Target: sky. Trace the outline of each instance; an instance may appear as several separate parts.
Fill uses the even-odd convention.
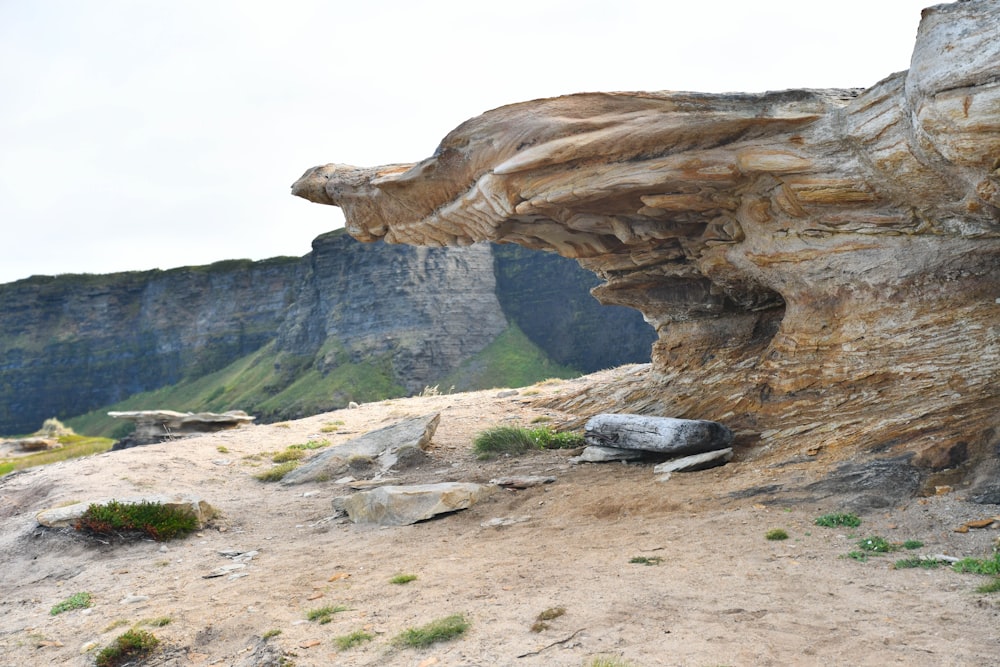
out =
[[[333,162],[364,166],[417,161],[430,156],[442,137],[466,119],[505,104],[577,92],[660,90],[712,92],[757,92],[795,88],[867,87],[908,66],[921,11],[934,0],[840,0],[836,2],[643,0],[504,0],[500,2],[392,0],[0,0],[0,284],[37,274],[102,273],[207,264],[218,260],[307,254],[316,235],[344,226],[340,210],[292,197],[288,188],[308,167]]]

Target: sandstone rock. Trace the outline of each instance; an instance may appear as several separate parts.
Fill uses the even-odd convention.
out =
[[[654,466],[653,473],[660,474],[678,472],[693,472],[723,465],[731,460],[733,456],[732,447],[718,450],[692,455],[671,460]]]
[[[36,514],[36,519],[40,525],[52,528],[62,528],[73,527],[86,511],[90,504],[105,504],[113,500],[121,503],[130,504],[145,502],[155,502],[193,516],[197,519],[199,529],[216,515],[216,510],[205,500],[195,495],[175,494],[155,494],[141,496],[121,498],[102,498],[44,510]]]
[[[436,246],[463,245],[485,240],[551,250],[580,261],[607,282],[593,291],[602,302],[638,308],[659,333],[652,355],[655,371],[632,394],[589,395],[590,406],[616,395],[623,406],[643,401],[644,411],[724,422],[742,432],[803,430],[771,447],[808,449],[836,435],[838,457],[860,449],[913,453],[933,444],[967,442],[970,469],[986,458],[1000,428],[1000,335],[997,328],[1000,285],[1000,86],[999,4],[992,0],[969,0],[925,9],[909,71],[890,75],[867,90],[802,90],[760,94],[592,93],[508,105],[467,121],[444,138],[434,155],[416,164],[366,168],[331,164],[308,170],[293,186],[293,194],[344,209],[347,231],[359,240]]]
[[[526,475],[524,476],[515,476],[503,477],[490,480],[490,483],[504,488],[523,489],[553,483],[557,480],[552,476],[534,476]]]
[[[13,446],[21,451],[30,452],[34,452],[43,451],[60,447],[58,440],[45,437],[27,437],[7,441],[3,444]]]
[[[423,450],[427,448],[440,420],[440,412],[405,420],[366,434],[341,445],[320,452],[311,457],[281,480],[282,484],[289,485],[315,481],[325,481],[339,478],[350,469],[375,468],[384,472],[399,464],[413,465],[423,458]]]
[[[701,420],[692,420],[624,414],[602,414],[592,417],[585,425],[584,439],[589,445],[670,454],[688,454],[724,449],[733,443],[733,434],[727,427],[716,422]]]
[[[491,487],[477,484],[448,482],[435,484],[406,486],[386,486],[338,499],[334,505],[335,509],[346,511],[353,523],[373,523],[389,526],[409,525],[439,515],[465,509],[489,495]]]
[[[144,410],[136,411],[108,412],[112,418],[135,422],[136,427],[134,432],[114,445],[113,450],[127,449],[131,447],[161,442],[171,439],[233,428],[252,422],[256,418],[243,411],[235,410],[220,414],[207,412],[197,413],[183,413],[167,410]]]
[[[569,459],[571,463],[594,462],[631,461],[639,460],[643,457],[643,453],[639,450],[599,446],[587,446],[580,455]]]

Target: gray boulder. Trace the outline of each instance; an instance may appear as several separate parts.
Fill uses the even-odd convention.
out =
[[[447,482],[434,484],[405,486],[386,486],[334,500],[334,508],[347,513],[353,523],[371,523],[387,526],[408,525],[429,519],[438,515],[465,509],[488,496],[494,487],[470,483]]]
[[[425,456],[424,451],[429,445],[440,419],[440,412],[404,420],[371,432],[340,445],[315,454],[281,480],[281,484],[292,485],[315,481],[326,481],[340,478],[348,472],[368,471],[385,472],[396,466],[411,466],[423,460]]]
[[[720,423],[706,420],[693,420],[625,414],[600,414],[593,417],[586,423],[584,437],[588,445],[675,455],[694,454],[723,449],[731,446],[734,438],[732,431]]]

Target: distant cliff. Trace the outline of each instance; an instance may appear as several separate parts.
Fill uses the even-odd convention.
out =
[[[602,307],[588,292],[595,278],[568,259],[518,248],[479,244],[466,248],[428,248],[358,243],[339,231],[319,236],[306,257],[225,261],[209,266],[104,275],[39,276],[0,286],[0,434],[31,432],[47,417],[68,418],[129,399],[150,407],[185,410],[242,408],[255,411],[264,419],[281,419],[364,400],[411,394],[443,381],[462,389],[502,382],[503,374],[484,372],[489,365],[513,365],[496,348],[512,346],[533,379],[647,360],[655,333],[634,310]],[[184,391],[143,399],[141,393],[170,386],[185,387]],[[524,350],[537,345],[536,358]],[[171,405],[145,405],[160,399]]]

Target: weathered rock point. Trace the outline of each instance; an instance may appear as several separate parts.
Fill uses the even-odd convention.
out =
[[[298,197],[343,208],[349,233],[359,240],[437,246],[470,244],[484,240],[550,250],[577,260],[606,281],[593,292],[602,302],[637,307],[658,330],[653,355],[655,373],[614,398],[635,411],[724,422],[766,451],[823,444],[825,452],[875,451],[895,456],[911,454],[922,475],[948,468],[963,476],[983,462],[993,466],[997,458],[1000,278],[1000,4],[986,0],[971,0],[925,9],[909,70],[891,75],[866,90],[800,90],[758,94],[590,93],[512,104],[467,121],[445,137],[434,155],[418,163],[365,168],[331,164],[310,169],[292,187]]]

